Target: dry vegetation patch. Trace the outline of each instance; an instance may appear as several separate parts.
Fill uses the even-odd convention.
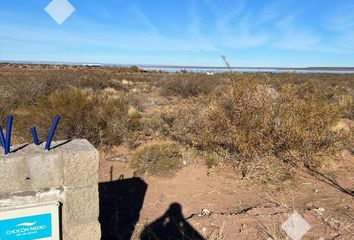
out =
[[[129,131],[129,127],[136,128],[136,115],[130,116],[128,113],[128,102],[123,93],[116,93],[112,95],[104,91],[95,91],[88,89],[79,89],[75,87],[69,87],[68,89],[48,96],[39,98],[33,105],[24,107],[17,110],[17,129],[19,129],[23,136],[29,136],[28,129],[32,126],[36,126],[41,137],[43,138],[48,130],[52,119],[58,113],[61,117],[58,133],[58,137],[63,139],[86,138],[92,143],[98,146],[104,144],[112,145],[121,143]]]
[[[253,167],[261,164],[264,158],[277,159],[280,167],[284,163],[290,166],[281,168],[285,174],[278,174],[275,170],[268,172],[266,171],[262,174],[274,175],[278,175],[280,180],[287,175],[289,167],[307,165],[317,168],[323,164],[321,159],[334,153],[348,146],[350,137],[348,132],[334,128],[341,119],[352,102],[351,96],[336,96],[331,88],[325,89],[314,83],[295,84],[286,83],[277,89],[251,78],[240,78],[228,88],[223,89],[215,94],[208,103],[198,102],[193,106],[186,108],[179,112],[171,130],[172,136],[181,141],[190,144],[205,151],[226,152],[232,155],[234,163],[243,165],[248,164]],[[328,92],[332,93],[329,97]]]
[[[182,156],[181,147],[175,143],[170,143],[157,143],[150,145],[145,146],[138,150],[132,157],[130,161],[131,166],[135,169],[138,174],[141,174],[146,172],[151,175],[165,177],[170,177],[175,174],[176,171],[182,167]]]
[[[215,88],[225,83],[227,81],[223,78],[214,76],[210,76],[201,74],[178,74],[176,75],[172,75],[165,79],[161,80],[161,93],[166,96],[180,96],[184,98],[197,96],[205,94],[209,94],[215,90]]]
[[[262,182],[280,180],[285,176],[290,176],[293,168],[304,165],[320,167],[335,153],[346,147],[353,148],[350,144],[350,136],[354,136],[345,123],[354,119],[354,86],[353,75],[345,74],[285,74],[255,73],[233,74],[230,80],[226,73],[211,75],[191,73],[170,73],[144,72],[135,68],[129,69],[50,66],[22,66],[18,67],[3,67],[0,76],[0,121],[3,126],[7,115],[12,113],[16,115],[14,133],[23,140],[31,141],[29,129],[35,126],[39,132],[40,138],[44,139],[54,115],[59,113],[62,117],[56,137],[64,139],[85,138],[97,146],[127,144],[133,149],[150,140],[173,140],[182,145],[188,145],[204,153],[207,165],[211,167],[222,161],[236,165],[244,177],[258,179]],[[165,156],[170,148],[157,146],[149,150],[145,149],[147,156]],[[257,176],[268,164],[270,171],[263,171],[261,176]],[[173,169],[175,165],[166,165]]]

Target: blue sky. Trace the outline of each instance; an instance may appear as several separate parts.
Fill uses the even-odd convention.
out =
[[[69,0],[77,11],[60,26],[43,10],[51,0],[0,0],[0,60],[56,61],[131,64],[213,65],[218,67],[223,65],[219,55],[226,55],[233,66],[261,66],[298,67],[321,66],[354,66],[354,0],[348,0],[178,0]]]

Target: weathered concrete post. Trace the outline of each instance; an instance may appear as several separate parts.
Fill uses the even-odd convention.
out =
[[[0,209],[52,202],[60,202],[61,206],[60,222],[61,224],[61,235],[64,240],[76,240],[80,239],[91,240],[96,240],[100,239],[100,226],[98,221],[99,209],[98,182],[99,158],[97,150],[86,140],[74,140],[57,147],[45,153],[43,145],[39,146],[32,144],[16,151],[7,156],[0,155]],[[52,144],[53,148],[61,142],[57,142]],[[12,149],[16,149],[15,145]]]

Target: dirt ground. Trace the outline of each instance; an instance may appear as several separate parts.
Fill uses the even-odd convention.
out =
[[[162,228],[157,227],[158,231],[165,231],[160,239],[287,239],[284,231],[280,230],[281,225],[296,211],[312,226],[302,239],[354,239],[354,174],[354,156],[349,152],[343,152],[345,159],[337,164],[336,174],[329,176],[309,171],[298,173],[295,179],[277,186],[261,185],[249,180],[242,180],[232,168],[221,166],[211,170],[207,169],[204,164],[196,163],[184,166],[173,178],[159,178],[148,176],[139,176],[139,180],[147,184],[145,191],[141,200],[137,223],[133,222],[135,229],[132,239],[138,239],[141,232],[156,224],[160,223],[166,227],[172,218],[178,223],[177,232],[185,231],[186,235],[182,237],[177,235],[167,238],[167,234],[176,234],[171,227]],[[128,148],[120,147],[114,149],[108,153],[101,153],[100,179],[101,183],[117,182],[137,178],[127,162],[130,155]],[[134,192],[134,185],[132,185],[130,190]],[[190,237],[195,234],[201,237]]]
[[[126,147],[120,146],[105,152],[101,151],[100,181],[103,185],[108,184],[107,189],[103,191],[105,206],[101,206],[102,212],[110,212],[105,216],[109,221],[109,232],[105,239],[210,239],[214,240],[245,239],[290,239],[280,227],[292,214],[297,213],[312,226],[302,239],[354,239],[354,157],[352,152],[346,151],[342,152],[343,160],[335,162],[332,173],[317,172],[310,170],[297,172],[295,179],[276,185],[262,185],[250,180],[243,180],[238,172],[230,167],[224,166],[219,166],[213,169],[208,169],[203,162],[193,161],[185,166],[175,176],[168,178],[159,178],[147,175],[135,176],[134,170],[129,167],[128,161],[133,152]],[[177,100],[172,98],[167,101],[153,92],[144,95],[144,114],[149,115],[172,107]],[[127,229],[126,225],[134,225],[129,231],[135,230],[132,235],[128,233],[118,236],[123,229]],[[143,147],[157,140],[153,137],[142,141]],[[155,233],[150,238],[145,236],[148,231]],[[111,228],[116,228],[112,233]]]

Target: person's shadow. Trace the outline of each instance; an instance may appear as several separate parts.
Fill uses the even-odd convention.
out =
[[[204,240],[204,238],[187,222],[182,214],[182,206],[178,203],[172,203],[169,208],[164,214],[164,215],[159,218],[147,226],[142,232],[140,236],[140,240]]]
[[[101,226],[101,240],[130,240],[135,227],[135,226],[139,219],[140,213],[144,200],[148,185],[140,178],[134,178],[124,179],[122,175],[119,180],[99,184],[99,211],[100,209],[99,218]]]

